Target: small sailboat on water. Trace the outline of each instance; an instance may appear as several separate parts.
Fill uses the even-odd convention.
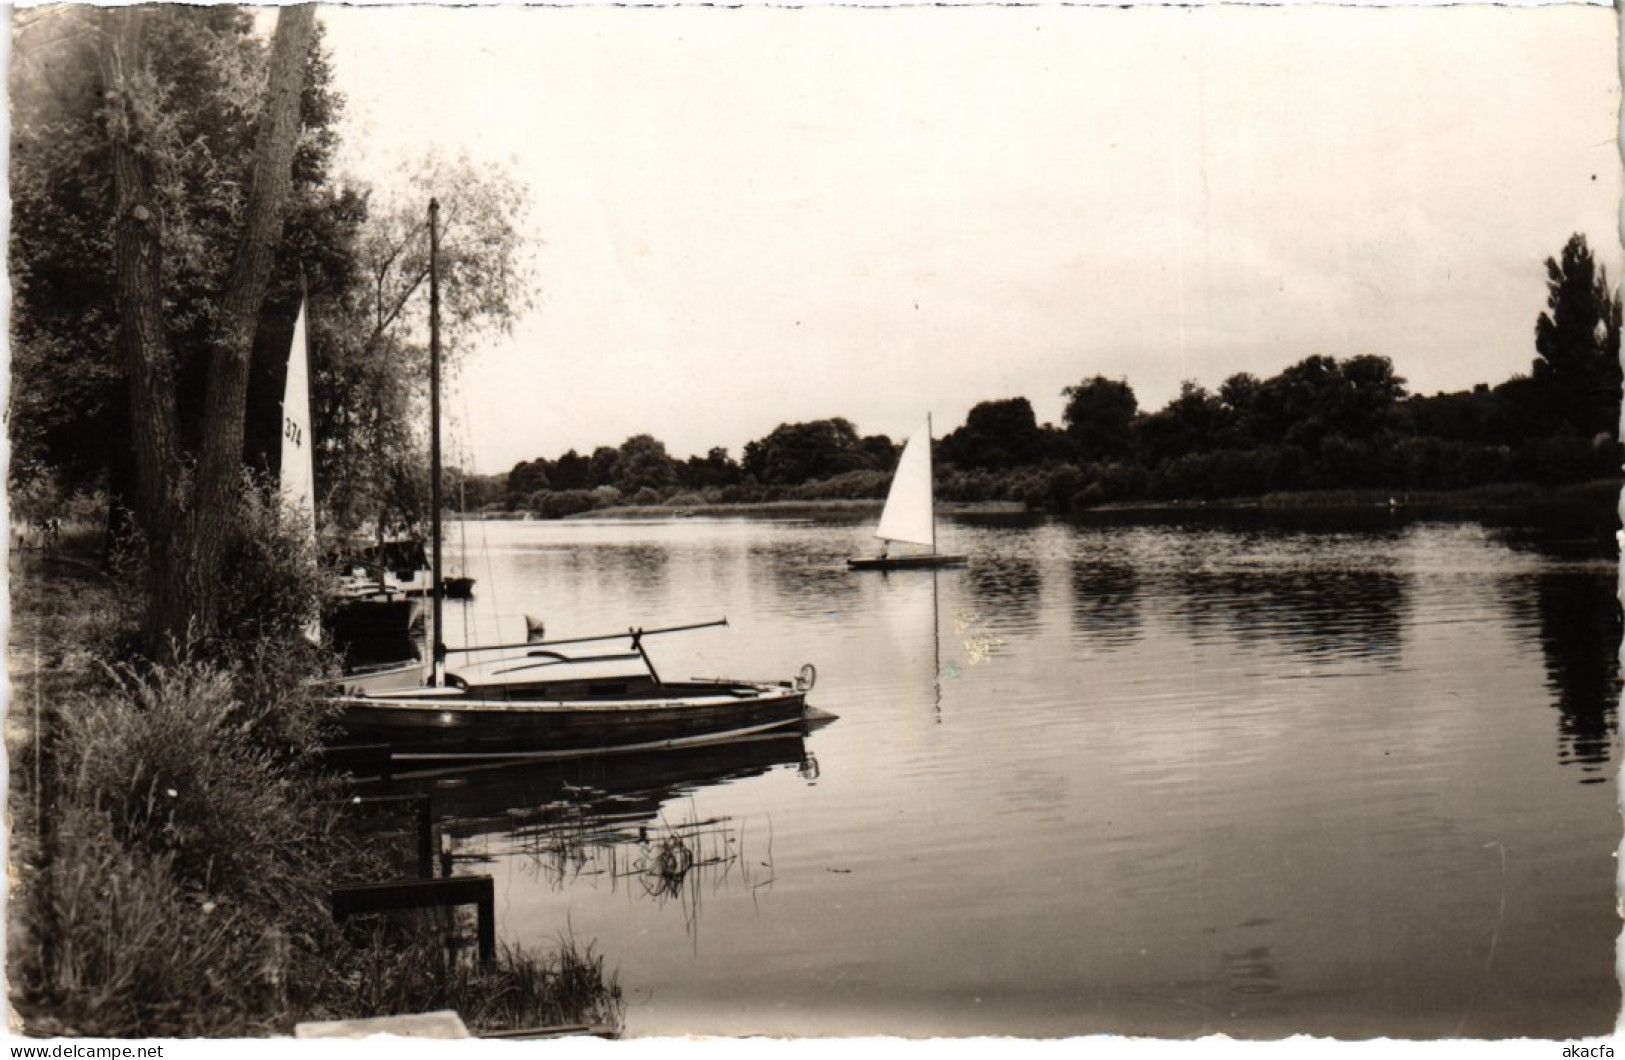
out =
[[[670,681],[659,675],[643,644],[646,637],[726,624],[726,620],[660,629],[632,628],[623,633],[450,650],[443,641],[439,401],[438,203],[431,202],[429,210],[430,267],[431,563],[431,653],[427,684],[412,689],[376,691],[350,686],[334,697],[339,724],[350,739],[389,745],[394,759],[547,759],[589,754],[660,750],[719,742],[766,732],[779,732],[831,717],[805,704],[817,674],[810,664],[789,680],[764,682],[723,678]],[[447,666],[448,656],[470,659],[466,664]]]
[[[925,426],[908,438],[899,460],[875,536],[887,542],[929,546],[931,552],[890,555],[888,546],[879,557],[849,559],[848,566],[855,570],[881,570],[928,569],[963,565],[967,562],[967,556],[946,554],[937,551],[931,451],[931,423],[928,415]]]
[[[410,686],[420,683],[423,666],[409,635],[418,605],[400,595],[370,590],[363,592],[345,590],[345,598],[328,617],[327,632],[333,647],[345,661],[345,681],[354,687],[373,689]],[[313,450],[314,437],[309,394],[308,298],[301,302],[289,353],[282,405],[283,421],[279,469],[280,486],[283,502],[315,550],[317,538]],[[305,635],[314,642],[321,640],[322,630],[314,618]]]

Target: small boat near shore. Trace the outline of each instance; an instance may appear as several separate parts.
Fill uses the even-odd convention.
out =
[[[820,715],[805,703],[817,675],[810,664],[792,679],[770,682],[718,678],[669,681],[660,676],[643,645],[645,637],[727,624],[726,620],[658,629],[632,628],[623,633],[492,646],[448,648],[444,642],[441,521],[439,423],[439,368],[438,203],[429,207],[430,321],[431,512],[429,656],[422,685],[404,688],[378,687],[379,683],[346,679],[331,701],[337,709],[337,722],[347,740],[388,745],[393,760],[545,759],[596,753],[656,750],[695,746],[792,728]],[[469,661],[448,667],[453,654]]]
[[[354,596],[395,595],[424,599],[432,596],[433,576],[424,542],[413,539],[391,539],[357,549],[342,562],[341,587],[346,594]],[[473,577],[452,575],[443,577],[440,582],[443,595],[448,599],[472,599],[475,582]]]
[[[440,684],[410,688],[375,688],[345,679],[345,693],[334,701],[341,709],[340,723],[349,741],[388,744],[396,759],[550,758],[593,752],[648,750],[693,746],[786,729],[829,715],[810,711],[805,698],[816,682],[816,671],[809,663],[793,678],[775,683],[710,677],[671,682],[660,677],[643,645],[644,637],[727,624],[721,622],[483,649],[454,649],[447,654],[483,654],[489,657],[446,671]],[[589,648],[623,641],[622,650]]]
[[[334,703],[341,708],[340,725],[348,741],[387,744],[394,760],[471,761],[485,759],[549,759],[694,747],[793,728],[830,717],[807,706],[811,682],[800,678],[772,683],[711,678],[668,682],[651,674],[604,668],[592,659],[555,659],[548,664],[564,670],[551,681],[465,686],[451,673],[452,683],[406,690],[369,691],[354,685]]]
[[[965,565],[967,556],[941,553],[937,550],[931,451],[931,428],[929,414],[925,426],[907,439],[898,463],[875,536],[889,543],[901,543],[930,546],[929,553],[908,553],[892,556],[886,548],[879,557],[848,559],[848,567],[853,570],[878,571],[933,569]]]

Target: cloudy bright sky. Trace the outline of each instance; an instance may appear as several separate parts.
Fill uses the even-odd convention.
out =
[[[1145,408],[1162,406],[1187,378],[1213,387],[1238,370],[1268,375],[1309,354],[1386,354],[1420,393],[1499,381],[1530,366],[1534,320],[1545,304],[1543,260],[1581,230],[1618,273],[1617,18],[1608,6],[1538,8],[861,9],[323,8],[340,89],[349,97],[347,167],[377,185],[432,144],[507,168],[531,190],[538,304],[509,338],[470,352],[459,399],[479,471],[654,433],[676,456],[741,445],[783,422],[844,415],[864,431],[903,436],[930,411],[942,434],[980,400],[1026,395],[1042,420],[1060,421],[1063,387],[1098,374],[1129,380]]]

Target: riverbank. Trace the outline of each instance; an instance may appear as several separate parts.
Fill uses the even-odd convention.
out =
[[[1549,504],[1575,505],[1616,504],[1623,483],[1610,478],[1557,486],[1527,483],[1497,484],[1450,491],[1391,490],[1381,489],[1283,491],[1260,496],[1212,500],[1122,501],[1075,509],[1072,514],[1233,510],[1339,510],[1384,508],[1466,512]],[[877,516],[884,503],[879,499],[826,499],[694,504],[617,505],[563,517],[571,521],[616,520],[663,520],[702,517],[812,518],[842,516],[857,518]],[[937,502],[938,515],[1015,515],[1035,510],[1023,503],[1010,501]],[[524,513],[469,513],[456,517],[468,521],[525,519]]]
[[[723,503],[681,506],[643,505],[618,506],[570,516],[569,520],[662,519],[701,517],[732,517],[743,516],[790,518],[842,515],[862,516],[877,515],[883,506],[883,500],[857,499],[832,499],[811,501],[796,500],[729,504]],[[1014,502],[973,502],[955,503],[943,502],[936,507],[939,514],[1009,514],[1026,512],[1026,505]]]
[[[1545,486],[1527,483],[1497,484],[1452,491],[1336,490],[1299,491],[1272,493],[1259,497],[1208,501],[1122,502],[1103,505],[1083,510],[1120,513],[1195,510],[1350,510],[1381,508],[1465,512],[1550,505],[1578,506],[1617,505],[1625,482],[1606,479],[1558,486]]]
[[[249,657],[229,664],[188,654],[170,665],[136,665],[128,652],[135,626],[134,579],[110,577],[66,535],[55,547],[11,551],[8,662],[12,694],[5,732],[10,769],[10,879],[7,967],[11,1002],[26,1035],[106,1037],[243,1037],[289,1034],[297,1023],[453,1008],[476,1033],[558,1024],[616,1025],[620,990],[601,957],[567,939],[548,955],[505,949],[489,969],[446,947],[446,933],[465,934],[467,926],[434,913],[334,923],[329,897],[336,886],[400,878],[410,861],[411,843],[348,810],[349,783],[322,771],[315,741],[328,709],[309,683],[311,654],[296,644],[257,643]]]

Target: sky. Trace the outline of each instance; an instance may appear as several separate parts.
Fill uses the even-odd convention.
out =
[[[1098,375],[1128,380],[1145,409],[1161,407],[1187,378],[1212,388],[1237,371],[1267,376],[1310,354],[1389,356],[1415,393],[1454,390],[1528,371],[1546,294],[1543,261],[1581,231],[1618,276],[1617,19],[1610,7],[1457,8],[322,8],[339,88],[347,97],[343,169],[381,188],[432,146],[506,169],[528,188],[536,303],[509,335],[468,350],[453,409],[479,472],[653,433],[676,456],[742,446],[782,423],[844,415],[863,432],[905,437],[931,412],[939,435],[958,425],[976,402],[1024,395],[1042,421],[1061,422],[1064,387]]]

